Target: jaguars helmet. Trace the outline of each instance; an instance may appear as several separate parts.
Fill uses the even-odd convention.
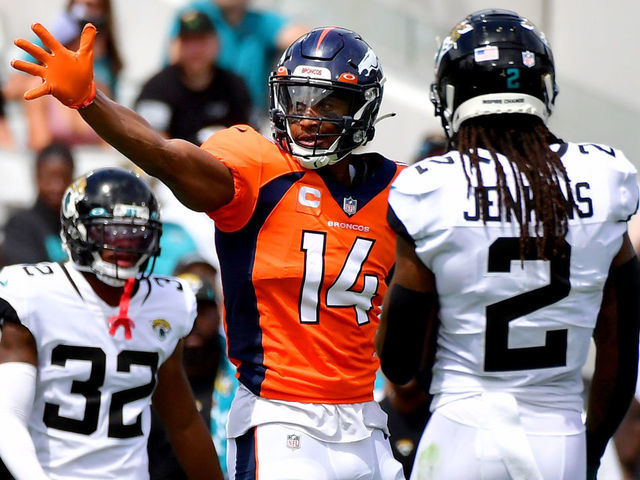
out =
[[[315,28],[297,40],[284,52],[269,80],[270,98],[270,118],[274,139],[284,150],[292,154],[304,168],[315,169],[336,163],[348,155],[351,151],[372,139],[374,135],[374,126],[382,100],[384,77],[378,58],[368,44],[355,32],[339,27]],[[346,115],[308,116],[297,105],[316,105],[329,96],[334,96],[346,101],[349,106]],[[290,124],[303,120],[312,120],[318,123],[313,145],[296,143],[291,134]],[[337,125],[338,133],[320,134],[321,124],[327,122]],[[324,137],[337,135],[337,139],[327,148],[318,147],[318,140]]]
[[[160,252],[159,242],[162,230],[160,220],[158,203],[151,189],[136,173],[120,168],[105,168],[92,171],[77,179],[68,187],[63,196],[61,210],[61,235],[63,246],[69,257],[79,270],[93,273],[103,282],[112,286],[123,286],[127,278],[134,277],[145,270],[150,260],[155,258]],[[112,263],[103,259],[101,253],[106,250],[111,250],[116,261]],[[130,260],[131,266],[122,267],[117,264],[118,254]]]
[[[441,45],[436,55],[435,66],[435,80],[431,87],[431,99],[449,137],[453,136],[465,120],[484,115],[518,113],[538,116],[545,122],[552,112],[558,89],[556,84],[554,63],[551,49],[544,35],[528,20],[511,11],[498,9],[489,9],[472,13],[452,29]]]

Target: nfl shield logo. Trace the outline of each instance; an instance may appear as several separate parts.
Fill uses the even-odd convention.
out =
[[[522,53],[522,57],[523,63],[526,67],[530,68],[534,66],[535,64],[535,54],[529,51],[525,51],[523,52]]]
[[[295,434],[289,434],[291,435],[287,435],[287,447],[291,449],[299,449],[301,445],[300,444],[300,436]]]
[[[343,209],[347,215],[351,216],[356,213],[357,209],[357,200],[352,198],[353,197],[347,197],[349,198],[344,198],[343,203]]]

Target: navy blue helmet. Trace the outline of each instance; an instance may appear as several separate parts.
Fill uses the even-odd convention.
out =
[[[269,80],[270,94],[270,115],[274,138],[283,149],[293,155],[304,167],[313,169],[336,163],[355,149],[373,138],[375,123],[382,99],[384,76],[377,57],[369,45],[355,32],[337,26],[314,29],[294,42],[283,54]],[[346,102],[349,106],[347,115],[336,115],[308,116],[302,105],[313,107],[332,95]],[[290,123],[311,118],[319,123],[313,146],[297,144],[291,136]],[[338,139],[327,148],[320,148],[317,143],[322,122],[330,122],[338,127]]]
[[[452,29],[442,43],[436,56],[435,69],[435,80],[431,87],[431,99],[435,106],[436,115],[440,116],[448,136],[455,135],[461,123],[470,118],[486,115],[515,113],[536,115],[545,121],[551,113],[558,91],[555,79],[555,70],[552,52],[544,35],[528,20],[511,11],[496,9],[489,9],[472,13]]]

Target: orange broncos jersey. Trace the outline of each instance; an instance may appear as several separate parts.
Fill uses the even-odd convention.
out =
[[[249,126],[235,126],[215,134],[201,146],[222,161],[233,173],[235,192],[232,202],[208,215],[216,222],[216,243],[224,292],[225,320],[229,357],[236,366],[238,379],[253,393],[266,398],[311,403],[357,403],[373,400],[373,386],[379,361],[375,354],[374,341],[382,300],[387,288],[386,279],[395,259],[395,235],[386,222],[387,201],[390,184],[400,171],[399,165],[376,154],[355,155],[353,164],[368,169],[365,182],[348,188],[333,180],[320,170],[306,170],[290,155]]]

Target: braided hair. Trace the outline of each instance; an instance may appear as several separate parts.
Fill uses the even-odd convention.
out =
[[[567,173],[559,155],[550,148],[551,144],[564,142],[549,131],[541,119],[533,115],[511,114],[481,116],[465,121],[451,141],[451,147],[469,159],[470,166],[468,171],[465,161],[461,163],[469,186],[469,193],[475,191],[481,216],[486,223],[488,216],[488,208],[480,165],[481,160],[477,153],[479,147],[489,151],[494,163],[497,178],[498,208],[503,219],[515,216],[520,226],[520,257],[522,261],[534,243],[538,259],[548,259],[549,255],[563,254],[561,246],[568,230],[568,219],[575,204]],[[499,153],[505,156],[515,181],[515,192],[509,189],[503,164],[497,160]],[[472,188],[471,175],[475,175],[477,186]],[[532,230],[531,212],[535,218]],[[535,232],[532,243],[531,231]]]

